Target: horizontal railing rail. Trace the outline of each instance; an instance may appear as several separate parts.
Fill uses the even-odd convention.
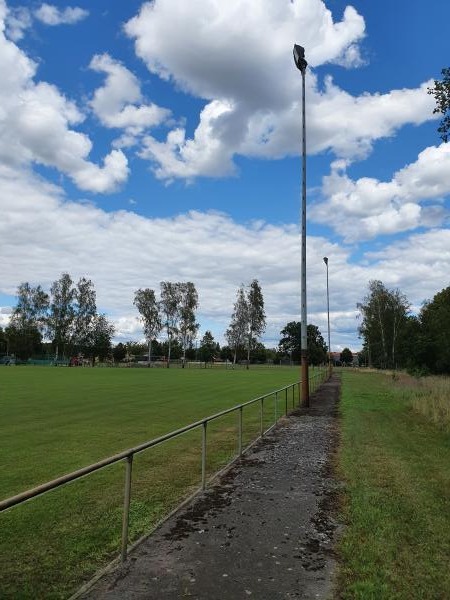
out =
[[[246,449],[272,429],[284,412],[279,413],[279,397],[284,391],[285,409],[284,414],[288,414],[288,390],[292,392],[292,408],[295,404],[295,391],[298,387],[298,397],[300,402],[301,380],[248,401],[206,417],[195,422],[104,459],[1,501],[0,502],[0,512],[11,508],[92,473],[121,461],[125,461],[125,480],[122,529],[121,556],[122,561],[126,561],[128,542],[129,517],[132,481],[132,467],[134,455],[179,436],[194,429],[202,427],[201,489],[205,491],[207,483],[206,476],[207,430],[208,423],[234,412],[239,411],[238,431],[238,453],[227,466],[244,453]],[[259,436],[247,448],[243,450],[243,412],[244,408],[254,404],[260,402],[260,427]],[[264,430],[264,400],[274,395],[274,423]],[[327,370],[322,370],[310,377],[310,388],[312,392],[323,382],[327,375]]]

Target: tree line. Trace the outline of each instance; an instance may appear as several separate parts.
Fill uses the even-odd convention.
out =
[[[147,361],[151,365],[152,346],[158,343],[158,336],[163,329],[166,335],[167,367],[169,367],[173,352],[174,344],[178,344],[184,367],[186,359],[191,359],[199,326],[195,313],[198,306],[198,294],[193,282],[173,282],[165,281],[160,283],[160,296],[158,300],[154,289],[137,289],[134,296],[134,304],[138,310],[147,344]],[[228,342],[233,362],[235,362],[244,349],[247,354],[247,368],[250,362],[250,356],[265,328],[265,318],[263,294],[258,281],[254,279],[247,288],[242,284],[238,290],[230,325],[225,335]],[[206,331],[200,343],[200,356],[211,361],[220,350],[210,331]]]
[[[151,363],[153,357],[163,357],[169,366],[172,359],[181,359],[184,364],[187,360],[245,362],[248,367],[251,362],[298,362],[300,358],[300,323],[292,321],[283,328],[278,347],[269,349],[259,340],[267,327],[263,293],[258,280],[254,278],[249,285],[242,284],[237,290],[229,325],[225,333],[226,344],[221,347],[208,329],[198,341],[199,325],[196,314],[199,302],[197,290],[193,282],[160,282],[159,292],[149,288],[140,288],[134,292],[133,303],[138,312],[146,342],[143,344],[133,341],[113,345],[114,327],[103,314],[97,313],[95,288],[91,280],[83,277],[76,283],[68,273],[64,273],[51,286],[48,294],[40,285],[34,287],[27,283],[19,284],[17,291],[17,303],[12,312],[9,324],[4,331],[0,327],[0,354],[11,354],[23,360],[45,354],[58,358],[79,355],[102,361],[109,358],[119,362],[133,356]],[[317,326],[308,324],[308,341],[311,364],[322,364],[326,362],[327,347]]]
[[[40,285],[33,287],[28,282],[20,284],[17,291],[17,303],[12,312],[9,324],[4,331],[0,329],[0,339],[3,343],[3,350],[22,359],[26,359],[33,355],[41,354],[45,350],[43,340],[47,339],[56,360],[62,355],[82,354],[87,357],[104,359],[110,352],[112,338],[115,331],[113,324],[109,322],[105,315],[97,313],[96,294],[92,281],[82,276],[76,284],[68,273],[63,273],[59,279],[53,282],[49,293],[45,292]]]
[[[180,344],[182,353],[183,365],[186,359],[186,352],[191,347],[199,329],[199,325],[196,320],[195,310],[198,306],[198,295],[195,286],[192,282],[176,282],[162,281],[160,285],[160,297],[158,301],[154,290],[149,288],[136,290],[134,297],[134,303],[139,313],[148,347],[147,352],[147,359],[150,366],[152,357],[152,344],[157,341],[158,334],[164,329],[167,337],[167,367],[169,367],[175,340]]]
[[[4,330],[0,327],[0,354],[9,354],[25,360],[33,356],[51,353],[56,361],[61,357],[77,355],[103,360],[110,356],[120,360],[127,354],[126,345],[119,343],[114,349],[112,344],[115,328],[105,315],[97,313],[96,294],[93,282],[83,276],[76,283],[68,273],[63,273],[59,279],[53,282],[48,293],[39,285],[33,286],[26,282],[19,285],[17,291],[17,302],[12,312],[9,324]],[[149,288],[135,290],[133,302],[139,314],[147,344],[146,353],[150,365],[153,352],[165,356],[169,367],[171,358],[193,359],[194,353],[194,344],[199,328],[196,316],[198,305],[198,294],[194,283],[162,281],[160,285],[159,297]],[[248,363],[252,352],[263,352],[259,340],[265,328],[264,300],[260,285],[256,279],[246,288],[242,285],[239,289],[227,337],[231,346],[226,353],[228,360],[241,360],[245,351]],[[220,349],[209,330],[200,341],[200,353],[196,347],[195,354],[205,360],[210,360],[219,355]],[[133,346],[143,354],[139,344],[129,342],[128,347]],[[166,339],[163,343],[157,339],[163,331]]]
[[[385,369],[405,368],[412,372],[422,374],[430,373],[439,374],[450,374],[450,286],[437,293],[432,299],[424,302],[418,315],[411,314],[411,306],[406,296],[398,289],[389,289],[379,280],[369,281],[367,296],[357,305],[361,321],[359,328],[359,333],[363,341],[363,349],[360,355],[360,361],[369,366]]]

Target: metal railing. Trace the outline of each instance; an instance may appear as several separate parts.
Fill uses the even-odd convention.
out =
[[[0,512],[21,504],[31,499],[58,488],[72,481],[77,480],[94,472],[121,461],[125,461],[125,473],[121,552],[121,560],[126,561],[129,538],[129,524],[133,460],[135,455],[194,429],[202,427],[201,483],[201,487],[198,491],[205,490],[207,486],[207,471],[206,467],[207,449],[207,433],[208,423],[234,412],[238,412],[238,453],[232,460],[228,462],[225,468],[230,465],[275,426],[279,419],[288,413],[288,403],[294,408],[296,394],[300,404],[301,381],[289,385],[228,409],[222,411],[112,456],[21,493],[0,502]],[[247,447],[243,449],[243,415],[244,409],[257,403],[260,405],[259,426],[259,435]],[[274,401],[274,422],[264,430],[265,400],[272,397]],[[324,369],[310,376],[310,391],[314,392],[327,377],[328,372]],[[284,412],[280,408],[280,399],[284,400]],[[217,473],[209,479],[213,481]]]

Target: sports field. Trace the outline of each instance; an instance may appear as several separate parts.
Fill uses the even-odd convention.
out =
[[[298,381],[298,368],[255,368],[248,370],[200,369],[96,369],[41,367],[5,367],[0,370],[0,436],[1,442],[0,497],[5,498],[232,406]],[[0,597],[5,598],[65,598],[112,556],[116,555],[120,546],[124,469],[123,464],[117,464],[0,514],[2,569],[0,575]],[[183,497],[200,484],[201,430],[195,430],[136,456],[134,464],[130,527],[131,538],[135,539],[148,529]],[[237,453],[237,421],[234,413],[208,425],[208,473],[212,474]],[[259,429],[259,404],[244,410],[244,445],[257,436]],[[274,420],[274,397],[265,402],[265,425],[269,426]]]

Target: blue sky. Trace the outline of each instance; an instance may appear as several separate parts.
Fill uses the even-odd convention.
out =
[[[24,280],[47,288],[63,272],[90,277],[96,285],[99,307],[115,322],[118,340],[139,339],[143,336],[132,303],[134,290],[142,286],[158,289],[160,280],[192,280],[199,290],[201,334],[208,328],[222,344],[238,286],[258,277],[266,300],[267,329],[263,342],[276,346],[282,326],[300,316],[299,223],[301,179],[300,76],[292,60],[292,44],[304,44],[310,65],[307,76],[308,196],[308,320],[318,325],[326,338],[325,254],[330,260],[332,350],[360,348],[356,304],[365,294],[369,279],[380,279],[389,287],[399,287],[418,311],[422,302],[449,284],[450,242],[448,213],[450,188],[450,148],[439,140],[432,99],[425,90],[448,63],[450,44],[446,30],[450,15],[448,2],[302,0],[228,0],[167,0],[116,2],[98,1],[48,4],[0,0],[0,19],[4,25],[0,43],[0,64],[4,79],[0,99],[0,325],[6,325],[17,285]]]

